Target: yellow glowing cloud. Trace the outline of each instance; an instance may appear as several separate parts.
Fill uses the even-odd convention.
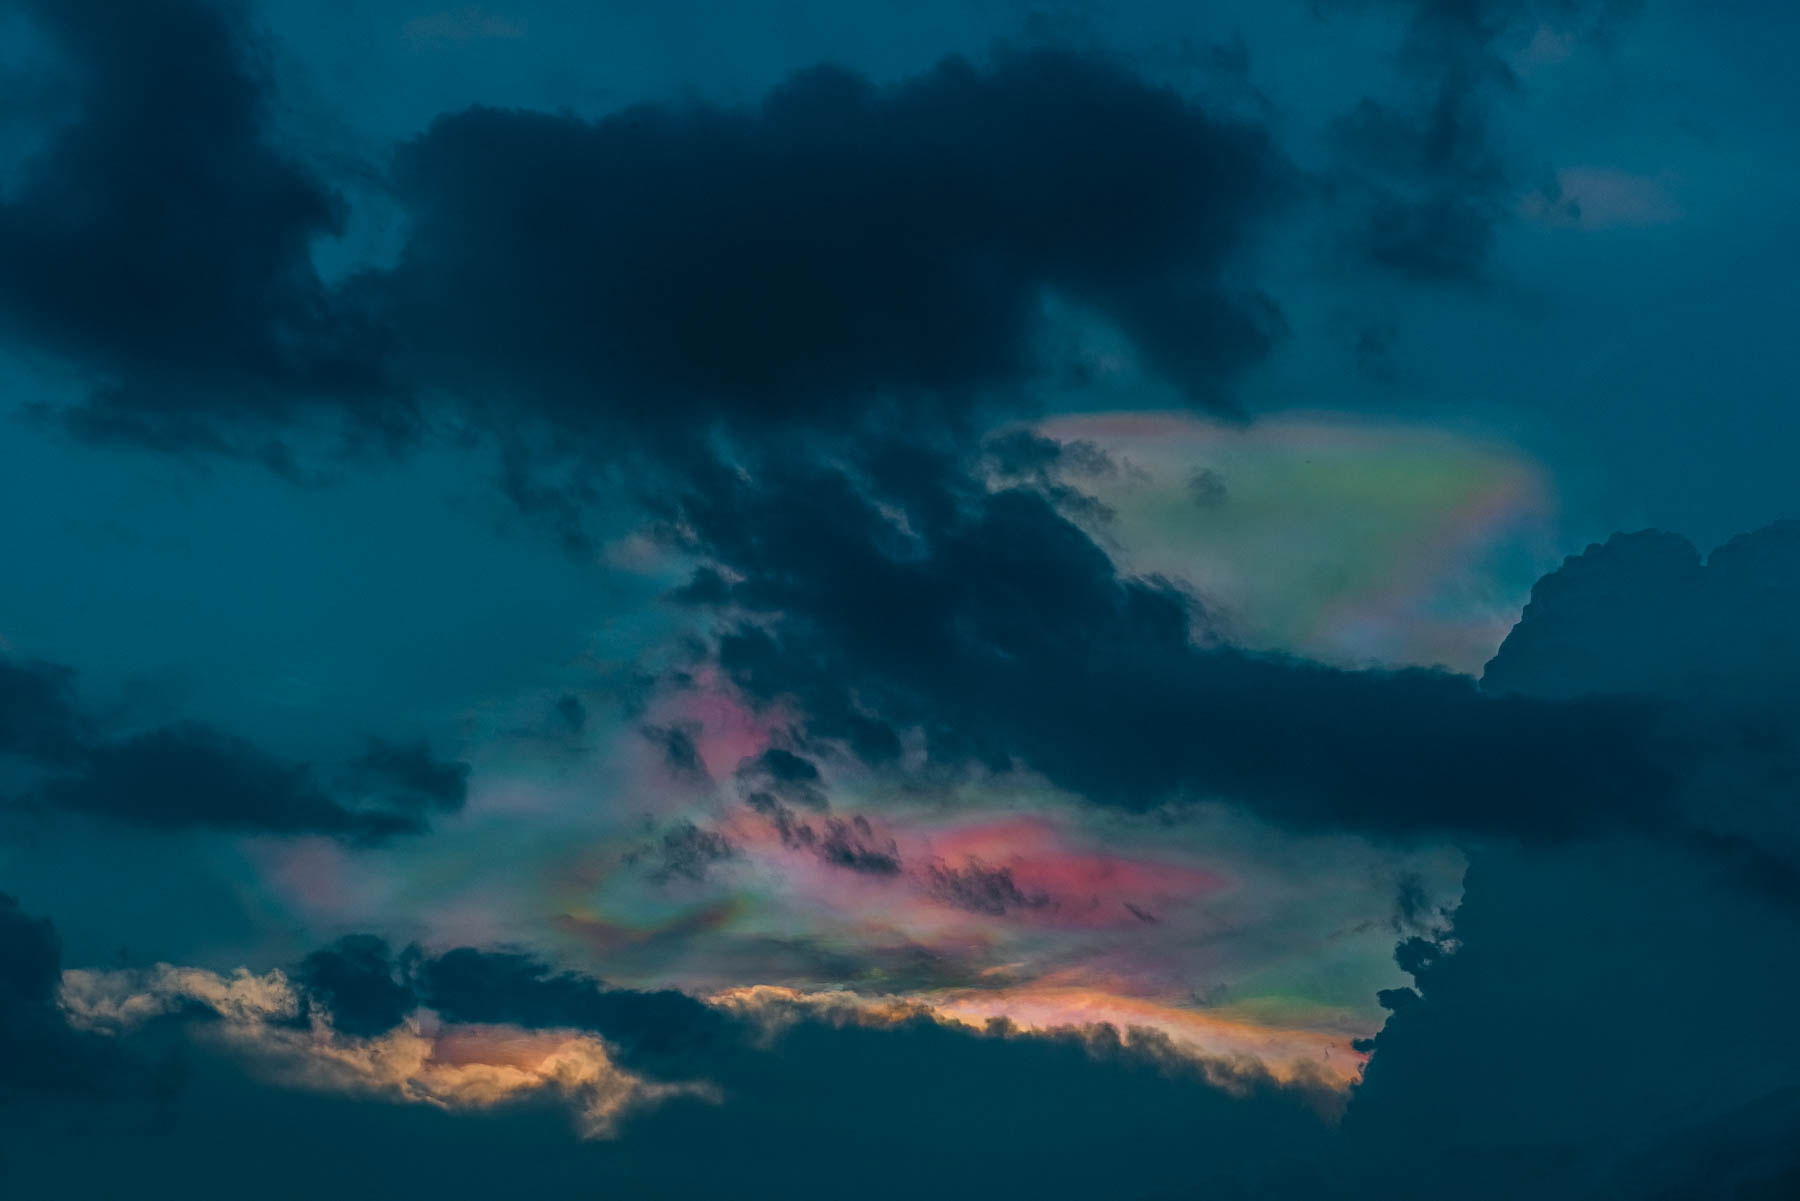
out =
[[[1223,1088],[1260,1071],[1283,1083],[1321,1084],[1345,1090],[1359,1078],[1365,1057],[1353,1051],[1341,1037],[1315,1031],[1272,1028],[1089,988],[1061,987],[947,991],[906,996],[868,996],[846,991],[806,992],[782,987],[758,986],[725,990],[709,998],[712,1003],[754,1020],[773,1035],[806,1018],[864,1026],[888,1026],[922,1018],[981,1030],[998,1021],[1020,1031],[1087,1030],[1104,1026],[1119,1032],[1126,1043],[1153,1034],[1160,1049],[1175,1051],[1201,1068],[1214,1084]]]
[[[59,1000],[70,1023],[81,1028],[116,1033],[195,1003],[212,1010],[222,1020],[198,1028],[287,1086],[378,1096],[454,1110],[489,1108],[538,1093],[558,1096],[574,1107],[583,1137],[610,1137],[627,1114],[680,1095],[717,1100],[717,1091],[703,1082],[654,1082],[623,1069],[613,1060],[605,1043],[590,1033],[570,1030],[524,1030],[513,1026],[445,1024],[423,1010],[386,1034],[363,1038],[342,1034],[315,1010],[304,1027],[293,1023],[305,1008],[299,995],[279,969],[259,976],[241,969],[231,976],[163,964],[146,971],[65,971]]]

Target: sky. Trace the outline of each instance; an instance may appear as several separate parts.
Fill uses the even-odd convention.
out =
[[[0,1185],[17,1197],[557,1196],[1738,1199],[1800,1190],[1800,1038],[1792,1013],[1800,929],[1800,499],[1793,321],[1800,308],[1797,11],[1765,0],[1372,0],[456,3],[404,0],[0,0],[0,1000]]]

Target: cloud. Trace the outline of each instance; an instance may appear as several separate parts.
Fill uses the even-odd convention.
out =
[[[796,73],[753,107],[646,103],[599,119],[482,107],[443,116],[398,151],[390,186],[409,233],[397,263],[329,288],[311,266],[309,244],[342,231],[346,206],[321,173],[281,144],[263,52],[235,9],[189,0],[153,0],[114,20],[84,2],[32,5],[32,17],[63,53],[80,95],[78,114],[28,166],[15,198],[0,207],[0,326],[22,344],[63,354],[96,381],[90,397],[58,414],[77,433],[165,450],[248,454],[292,470],[286,434],[325,427],[404,446],[432,416],[419,397],[456,398],[443,415],[491,426],[506,446],[506,487],[522,505],[570,515],[587,489],[540,470],[527,412],[550,426],[555,447],[591,455],[689,444],[709,426],[853,429],[870,410],[961,415],[982,392],[1006,392],[1035,372],[1045,294],[1065,297],[1120,327],[1152,366],[1198,406],[1226,407],[1223,379],[1265,352],[1281,323],[1269,300],[1231,278],[1236,254],[1289,189],[1289,172],[1263,129],[1215,117],[1109,59],[1065,53],[997,51],[981,64],[956,58],[889,86],[831,66]],[[472,9],[440,28],[490,28]]]
[[[1331,135],[1339,157],[1335,175],[1327,182],[1331,196],[1349,211],[1351,246],[1367,263],[1425,283],[1477,283],[1485,278],[1499,226],[1513,214],[1519,167],[1497,131],[1501,115],[1495,103],[1523,95],[1528,80],[1515,71],[1508,48],[1527,29],[1536,31],[1523,65],[1528,69],[1553,47],[1565,57],[1576,44],[1606,45],[1637,4],[1632,0],[1378,0],[1370,6],[1405,12],[1405,26],[1392,75],[1402,85],[1399,96],[1363,98],[1337,121]],[[1620,189],[1576,173],[1568,179],[1575,191],[1591,190],[1603,209],[1609,195],[1621,204]]]
[[[1787,799],[1800,775],[1800,707],[1790,683],[1800,668],[1800,642],[1791,617],[1800,603],[1800,521],[1784,521],[1733,539],[1704,559],[1686,538],[1654,530],[1618,535],[1588,548],[1539,581],[1517,625],[1487,666],[1482,685],[1487,692],[1558,699],[1609,691],[1655,697],[1665,707],[1665,731],[1697,749],[1697,769],[1680,796],[1681,821],[1697,846],[1719,857],[1746,886],[1800,900],[1800,826]]]
[[[310,263],[310,242],[343,230],[344,202],[310,167],[278,144],[264,54],[231,6],[192,0],[151,0],[123,8],[87,0],[46,0],[25,5],[32,20],[59,51],[79,97],[74,115],[29,162],[0,212],[0,329],[22,345],[67,354],[95,385],[86,401],[58,415],[83,437],[131,442],[165,450],[236,450],[282,461],[270,444],[286,427],[327,413],[362,431],[399,438],[414,420],[409,405],[383,381],[375,330],[330,296]]]
[[[329,1010],[334,1028],[354,1037],[378,1036],[399,1026],[418,1004],[413,990],[400,980],[400,969],[392,962],[386,942],[371,935],[349,935],[329,947],[310,953],[295,972],[295,980]]]
[[[641,732],[646,739],[661,750],[664,763],[670,771],[681,775],[705,777],[705,768],[691,731],[678,726],[645,726]]]
[[[1589,547],[1538,582],[1519,621],[1485,669],[1484,688],[1494,692],[1565,698],[1598,691],[1635,692],[1708,708],[1756,709],[1800,718],[1787,683],[1800,665],[1800,636],[1791,620],[1800,594],[1800,521],[1783,521],[1731,540],[1704,560],[1694,546],[1679,535],[1654,530],[1618,535]]]
[[[61,977],[61,947],[50,921],[25,913],[13,896],[0,892],[0,1106],[11,1100],[63,1095],[90,1096],[112,1092],[119,1074],[117,1057],[104,1041],[68,1029],[56,1007],[56,995]]]
[[[731,1041],[736,1024],[732,1019],[679,992],[616,989],[581,973],[556,971],[539,959],[520,952],[463,947],[429,955],[414,945],[395,954],[384,940],[361,933],[310,953],[294,972],[297,994],[328,1013],[334,1028],[359,1037],[373,1037],[398,1028],[416,1011],[425,1008],[448,1022],[471,1025],[580,1030],[600,1035],[627,1062],[669,1063],[691,1059],[707,1046]]]
[[[770,747],[740,763],[734,774],[739,788],[753,808],[768,810],[778,801],[815,811],[823,811],[830,805],[821,785],[821,773],[813,761],[781,747]]]
[[[63,763],[76,759],[93,738],[92,719],[78,707],[74,693],[76,673],[66,666],[38,661],[16,661],[0,653],[0,752],[42,762]]]
[[[1404,940],[1396,959],[1414,976],[1416,990],[1401,990],[1346,1113],[1343,1128],[1357,1177],[1385,1196],[1493,1198],[1691,1195],[1661,1191],[1669,1182],[1638,1178],[1628,1190],[1606,1187],[1612,1172],[1638,1177],[1634,1161],[1701,1141],[1692,1129],[1787,1090],[1800,1066],[1800,1052],[1785,1032],[1796,975],[1793,963],[1760,948],[1788,945],[1800,932],[1796,909],[1770,905],[1740,887],[1728,865],[1687,846],[1629,838],[1550,848],[1482,848],[1472,853],[1463,900],[1446,935]],[[1697,978],[1695,965],[1707,961],[1739,965],[1718,988]],[[1694,1196],[1738,1196],[1722,1188]]]
[[[773,455],[700,475],[678,510],[691,550],[731,571],[728,605],[716,647],[724,673],[753,703],[785,706],[802,716],[791,734],[804,746],[840,746],[871,765],[903,767],[902,746],[919,736],[926,766],[954,771],[1028,768],[1093,802],[1147,810],[1179,794],[1232,798],[1279,822],[1390,833],[1466,831],[1556,837],[1595,827],[1660,822],[1678,767],[1654,739],[1653,706],[1625,699],[1484,697],[1470,678],[1432,670],[1344,671],[1274,654],[1251,654],[1209,640],[1203,612],[1165,581],[1121,576],[1104,551],[1031,488],[988,489],[954,454],[912,444],[866,440],[859,457],[834,465]]]
[[[1559,847],[1472,846],[1462,902],[1446,928],[1402,940],[1395,958],[1416,986],[1382,994],[1392,1011],[1344,1120],[1359,1179],[1389,1195],[1486,1197],[1731,1197],[1780,1194],[1795,1171],[1790,1135],[1800,1050],[1785,1032],[1798,976],[1792,958],[1765,952],[1800,937],[1800,844],[1791,802],[1798,710],[1788,684],[1800,663],[1800,643],[1790,629],[1800,586],[1800,523],[1785,521],[1733,539],[1704,558],[1685,538],[1655,530],[1613,535],[1539,580],[1520,620],[1486,669],[1484,691],[1554,700],[1620,691],[1662,699],[1664,727],[1702,749],[1668,826],[1651,839],[1620,834]],[[1700,963],[1735,964],[1714,986],[1695,974]],[[1402,896],[1402,924],[1420,907]]]
[[[1005,1022],[888,1000],[749,989],[712,1004],[674,993],[624,993],[514,953],[463,948],[440,955],[391,954],[377,941],[361,935],[310,955],[303,973],[216,971],[162,964],[147,969],[63,972],[56,995],[66,1030],[134,1049],[154,1030],[181,1038],[195,1069],[167,1138],[239,1126],[238,1114],[268,1106],[286,1091],[332,1098],[380,1125],[393,1102],[422,1112],[410,1125],[458,1146],[454,1125],[454,1114],[483,1111],[525,1122],[544,1101],[573,1112],[581,1134],[612,1139],[616,1162],[660,1163],[667,1179],[674,1148],[706,1145],[710,1156],[677,1155],[676,1162],[727,1170],[779,1130],[802,1130],[827,1159],[845,1130],[861,1126],[863,1149],[924,1139],[941,1174],[950,1157],[992,1166],[1052,1127],[1087,1147],[1085,1163],[1102,1147],[1130,1145],[1147,1130],[1190,1128],[1223,1140],[1208,1165],[1220,1181],[1257,1180],[1325,1152],[1326,1115],[1341,1094],[1323,1078],[1300,1070],[1278,1078],[1256,1063],[1209,1058],[1149,1027],[1125,1031],[1075,1020],[1028,1031]],[[362,1025],[347,1017],[357,987],[377,978],[414,989],[416,1001],[400,1018]],[[1144,1163],[1134,1155],[1106,1169],[1133,1182],[1171,1184],[1194,1170],[1186,1153]],[[953,1067],[981,1086],[945,1096],[938,1084]],[[327,999],[319,986],[324,963],[350,969]],[[571,1155],[567,1141],[544,1139],[541,1156]],[[773,1187],[765,1173],[741,1177],[750,1189]],[[787,1195],[810,1190],[804,1178],[781,1181]],[[218,1083],[226,1072],[237,1082],[222,1102]]]
[[[555,1031],[452,1022],[408,1024],[377,1038],[353,1039],[322,1025],[294,1025],[285,1004],[187,1021],[189,1079],[173,1126],[159,1137],[114,1144],[131,1155],[97,1155],[79,1131],[54,1131],[9,1149],[10,1185],[26,1194],[119,1195],[127,1179],[187,1179],[197,1161],[228,1182],[275,1161],[283,1168],[264,1190],[281,1197],[314,1196],[353,1172],[358,1190],[395,1196],[548,1194],[572,1181],[625,1180],[643,1197],[837,1198],[850,1178],[873,1201],[896,1201],[935,1189],[957,1195],[989,1191],[995,1179],[1038,1195],[1170,1196],[1203,1186],[1211,1196],[1316,1195],[1329,1174],[1330,1131],[1318,1108],[1327,1091],[1300,1081],[1286,1086],[1253,1067],[1196,1062],[1150,1034],[1070,1028],[1037,1032],[902,1013],[870,1023],[799,1009],[779,1028],[761,1028],[706,1052],[705,1092],[688,1080],[669,1086],[622,1065],[608,1042],[568,1027]],[[99,998],[205,1009],[240,980],[173,968],[182,978],[73,973],[65,990],[74,1006]],[[334,1153],[293,1156],[296,1129]],[[274,974],[245,975],[273,1001],[285,990]],[[583,1130],[619,1137],[584,1142],[566,1137],[570,1110]],[[767,1171],[771,1148],[790,1148],[788,1169]],[[124,1043],[145,1027],[103,1022]]]
[[[422,378],[523,401],[568,430],[653,439],[683,436],[712,420],[844,428],[884,400],[933,412],[980,388],[1007,386],[1029,371],[1041,295],[1052,290],[1097,310],[1126,330],[1152,364],[1199,404],[1219,404],[1222,374],[1262,354],[1272,334],[1267,302],[1226,285],[1224,267],[1281,190],[1284,170],[1261,130],[1217,120],[1108,61],[1046,52],[996,54],[988,65],[950,59],[925,74],[885,87],[827,66],[792,76],[752,109],[643,104],[598,120],[481,108],[443,117],[400,152],[395,179],[413,231],[398,267],[366,281],[371,303],[392,316],[405,359]]]
[[[976,859],[959,868],[935,863],[927,866],[927,878],[931,892],[950,905],[973,912],[997,916],[1023,909],[1042,908],[1053,903],[1047,895],[1040,893],[1027,893],[1018,886],[1009,867],[988,867]],[[1141,917],[1143,912],[1125,901],[1126,908]]]
[[[1223,1122],[1246,1116],[1232,1106],[1267,1108],[1286,1132],[1316,1138],[1335,1091],[1323,1078],[1302,1071],[1280,1082],[1260,1065],[1207,1058],[1148,1027],[1123,1034],[1109,1026],[1061,1025],[1028,1034],[1004,1022],[937,1012],[924,1005],[850,997],[810,998],[777,990],[750,990],[713,1005],[675,993],[614,991],[585,976],[555,972],[523,954],[462,948],[435,956],[412,949],[394,957],[378,939],[357,935],[309,955],[296,975],[240,969],[230,975],[162,963],[148,969],[64,972],[55,994],[68,1030],[98,1033],[126,1047],[157,1022],[239,1063],[255,1077],[279,1087],[411,1103],[451,1111],[514,1107],[535,1097],[562,1099],[587,1137],[617,1136],[622,1121],[683,1097],[732,1107],[731,1125],[781,1096],[786,1112],[829,1080],[869,1080],[866,1070],[924,1056],[940,1065],[987,1059],[999,1072],[979,1076],[1005,1091],[1054,1066],[1054,1076],[1107,1089],[1135,1080],[1123,1097],[1147,1087],[1133,1108],[1167,1094],[1169,1082]],[[883,1104],[886,1088],[900,1088],[893,1102],[908,1107],[928,1077],[887,1067],[884,1089],[852,1091],[858,1105]],[[631,1145],[655,1146],[658,1135],[638,1125]]]
[[[148,1018],[161,1014],[208,1015],[212,1020],[190,1026],[198,1037],[222,1045],[280,1085],[392,1099],[452,1110],[493,1108],[543,1094],[562,1097],[576,1112],[578,1130],[589,1139],[614,1136],[621,1121],[634,1111],[680,1096],[712,1098],[715,1092],[703,1084],[654,1082],[618,1067],[603,1040],[571,1029],[532,1031],[510,1026],[450,1025],[407,1018],[390,1027],[364,1026],[328,1008],[307,1010],[301,995],[279,970],[259,976],[241,970],[230,978],[200,969],[160,966],[148,971],[68,972],[62,990],[63,1007],[75,1027],[126,1035]]]
[[[734,857],[736,850],[730,840],[716,831],[703,829],[691,821],[683,820],[664,833],[655,850],[657,865],[650,875],[653,880],[663,883],[678,877],[693,881],[703,880],[714,865]]]
[[[817,840],[816,851],[822,861],[832,866],[855,872],[880,876],[898,875],[903,865],[892,839],[878,840],[866,816],[858,815],[848,821],[837,818],[826,818],[824,834]]]
[[[1360,210],[1352,241],[1369,262],[1415,280],[1429,281],[1471,280],[1481,275],[1494,240],[1494,225],[1505,212],[1501,201],[1508,169],[1491,137],[1486,106],[1491,93],[1517,84],[1494,44],[1512,17],[1515,5],[1474,0],[1420,0],[1403,5],[1410,13],[1395,71],[1414,93],[1398,102],[1366,97],[1337,121],[1333,134],[1348,187]]]
[[[411,809],[453,812],[460,809],[466,801],[470,767],[467,763],[439,761],[424,742],[397,743],[373,736],[367,742],[366,751],[349,765],[348,774],[350,786],[360,793],[379,795],[391,803]]]
[[[320,833],[375,838],[422,829],[420,821],[400,813],[351,810],[314,784],[307,768],[278,760],[244,740],[198,723],[181,723],[92,748],[78,772],[52,780],[41,793],[52,807],[120,819],[157,829],[199,828],[297,833]]]
[[[344,770],[341,796],[317,783],[310,767],[283,760],[240,737],[198,721],[184,720],[137,732],[113,730],[76,699],[72,669],[39,662],[18,663],[0,655],[0,749],[34,769],[40,779],[18,804],[42,810],[86,813],[162,830],[204,829],[291,834],[314,833],[369,841],[425,831],[433,812],[456,812],[465,801],[468,765],[435,760],[423,743],[399,744],[372,737],[365,751]]]

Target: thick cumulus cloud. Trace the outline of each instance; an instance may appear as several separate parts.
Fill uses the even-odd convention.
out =
[[[1657,695],[1697,707],[1783,714],[1788,721],[1800,719],[1790,684],[1800,664],[1800,632],[1793,620],[1800,598],[1800,521],[1784,521],[1733,539],[1705,558],[1680,535],[1656,531],[1620,534],[1573,557],[1537,583],[1520,620],[1486,668],[1482,683],[1490,691],[1564,697],[1604,691]]]
[[[1752,1177],[1794,1170],[1792,1127],[1738,1126],[1738,1113],[1794,1113],[1792,1086],[1800,1067],[1790,1000],[1800,979],[1790,958],[1770,949],[1792,945],[1800,930],[1796,909],[1742,889],[1730,864],[1682,845],[1631,840],[1474,853],[1450,940],[1410,939],[1397,955],[1417,986],[1383,998],[1395,1011],[1372,1045],[1373,1055],[1345,1117],[1344,1133],[1363,1173],[1386,1195],[1406,1197],[1720,1197],[1785,1195],[1780,1190],[1736,1192]],[[1707,1160],[1726,1125],[1741,1135],[1743,1158]],[[1701,962],[1732,962],[1729,979],[1710,985],[1695,976]]]
[[[94,1096],[113,1091],[121,1062],[103,1040],[69,1029],[57,1008],[56,997],[61,978],[61,947],[50,921],[24,912],[12,896],[0,892],[0,1107],[11,1101],[61,1095]]]
[[[570,115],[478,109],[445,116],[398,151],[390,183],[409,234],[398,264],[329,288],[312,266],[310,243],[342,231],[345,205],[323,176],[281,143],[264,54],[234,8],[191,0],[157,0],[121,14],[85,3],[28,5],[34,26],[61,52],[77,104],[0,208],[0,319],[22,345],[62,352],[97,380],[89,401],[62,414],[82,433],[163,448],[261,453],[284,465],[281,435],[324,414],[397,443],[419,428],[422,394],[470,401],[513,446],[507,486],[525,504],[567,503],[518,449],[520,412],[546,417],[558,449],[612,455],[626,444],[687,436],[716,417],[746,425],[785,420],[842,429],[885,400],[952,414],[976,391],[1011,388],[1031,369],[1044,296],[1055,292],[1121,326],[1155,368],[1200,404],[1223,405],[1222,374],[1261,355],[1280,325],[1271,303],[1230,276],[1238,247],[1285,190],[1286,170],[1263,130],[1218,119],[1111,62],[1057,53],[998,53],[984,66],[957,59],[889,87],[829,66],[797,74],[752,108],[647,103],[590,122]]]
[[[1372,1044],[1373,1055],[1344,1122],[1362,1174],[1392,1196],[1769,1197],[1789,1195],[1800,1171],[1793,1141],[1800,1056],[1790,1005],[1800,974],[1786,948],[1800,936],[1791,753],[1796,645],[1789,627],[1800,582],[1800,526],[1787,521],[1732,540],[1704,559],[1686,539],[1653,531],[1616,535],[1539,580],[1521,620],[1486,670],[1485,689],[1554,698],[1621,690],[1666,698],[1665,721],[1680,722],[1703,751],[1703,767],[1680,800],[1689,837],[1600,839],[1560,848],[1476,846],[1448,935],[1407,939],[1396,956],[1417,987],[1382,995],[1394,1014]],[[1694,974],[1696,963],[1732,963],[1728,975],[1708,984]]]
[[[870,764],[899,763],[915,730],[935,766],[1027,767],[1096,802],[1147,809],[1180,793],[1236,798],[1279,820],[1389,832],[1474,831],[1553,837],[1599,826],[1660,822],[1679,759],[1657,743],[1649,709],[1629,700],[1484,698],[1470,678],[1434,671],[1352,672],[1205,643],[1204,615],[1165,582],[1122,577],[1103,551],[1037,490],[987,488],[951,454],[889,443],[844,466],[770,458],[744,471],[720,468],[702,477],[679,511],[692,548],[730,571],[718,660],[735,685],[758,703],[781,703],[802,715],[801,737],[843,747]]]
[[[413,946],[395,954],[381,938],[354,934],[309,955],[297,968],[293,979],[331,1015],[336,1028],[361,1037],[381,1035],[400,1026],[413,1011],[424,1007],[450,1022],[478,1025],[512,1025],[535,1029],[578,1029],[604,1037],[624,1062],[666,1064],[703,1055],[708,1048],[748,1037],[742,1022],[679,992],[618,989],[580,973],[557,971],[526,953],[463,947],[430,956]]]
[[[958,397],[975,388],[1008,385],[1031,366],[1031,339],[1047,289],[1098,310],[1130,334],[1153,365],[1201,403],[1218,403],[1221,372],[1258,356],[1273,331],[1267,301],[1232,292],[1223,272],[1248,229],[1279,193],[1282,168],[1261,131],[1221,122],[1116,66],[1063,54],[998,55],[988,67],[957,60],[888,88],[830,67],[795,75],[749,112],[694,105],[637,106],[590,123],[568,116],[477,109],[441,119],[400,153],[395,176],[414,229],[399,267],[368,285],[393,318],[407,356],[428,378],[540,399],[567,426],[682,433],[710,417],[847,426],[871,400]]]
[[[1618,535],[1571,558],[1536,584],[1521,619],[1486,668],[1482,687],[1492,693],[1563,699],[1607,691],[1657,697],[1687,741],[1702,751],[1701,769],[1685,791],[1682,805],[1695,838],[1734,863],[1745,883],[1800,898],[1800,823],[1791,800],[1795,780],[1800,778],[1800,712],[1791,683],[1800,669],[1800,639],[1792,622],[1800,596],[1800,522],[1784,521],[1732,539],[1703,559],[1691,542],[1658,530]]]
[[[278,140],[272,128],[273,103],[266,64],[236,6],[193,0],[159,0],[123,6],[77,0],[32,0],[22,5],[65,69],[75,108],[27,163],[0,209],[0,328],[27,346],[66,353],[94,383],[91,397],[64,417],[82,435],[166,448],[262,449],[284,424],[323,404],[361,425],[398,432],[407,409],[382,385],[373,333],[328,293],[311,264],[310,243],[342,229],[342,200]]]
[[[161,830],[204,829],[292,834],[317,833],[364,841],[424,831],[433,814],[457,811],[465,801],[468,765],[437,760],[422,743],[401,744],[371,738],[366,751],[349,765],[339,788],[326,788],[307,765],[289,762],[242,738],[200,721],[182,720],[143,730],[118,729],[81,703],[74,690],[75,673],[65,666],[0,657],[0,760],[7,760],[30,780],[22,794],[11,801],[27,810],[80,812]]]

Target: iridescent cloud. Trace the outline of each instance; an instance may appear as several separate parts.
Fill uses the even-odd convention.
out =
[[[674,686],[559,755],[490,732],[474,751],[476,789],[465,814],[424,844],[380,849],[298,842],[258,847],[277,902],[322,939],[362,926],[438,949],[463,943],[529,946],[623,987],[677,987],[720,999],[767,987],[855,1006],[926,1005],[944,1020],[979,1024],[1000,1017],[1033,1028],[1102,1022],[1154,1030],[1201,1056],[1253,1058],[1273,1069],[1348,1081],[1361,1065],[1349,1044],[1382,1024],[1376,991],[1404,983],[1390,956],[1397,932],[1434,922],[1460,891],[1461,855],[1446,846],[1398,849],[1347,836],[1299,836],[1210,803],[1132,815],[1091,806],[1024,772],[943,780],[921,771],[892,776],[826,754],[790,792],[776,791],[758,756],[780,752],[797,715],[745,703],[719,671],[691,660]],[[1201,595],[1217,636],[1344,662],[1480,664],[1527,584],[1548,497],[1536,470],[1507,448],[1431,429],[1322,416],[1275,417],[1244,428],[1171,413],[1060,417],[1038,427],[1046,436],[1103,450],[1112,467],[1070,478],[1113,514],[1093,526],[1123,570],[1175,578]],[[678,580],[683,566],[639,547],[630,569]]]
[[[1230,641],[1353,665],[1439,664],[1474,673],[1499,644],[1538,574],[1552,561],[1549,538],[1550,494],[1544,477],[1528,459],[1506,446],[1433,427],[1325,414],[1285,414],[1241,426],[1180,413],[1109,413],[1058,417],[1037,428],[1059,442],[1097,445],[1116,461],[1118,470],[1082,476],[1079,485],[1112,510],[1113,518],[1092,528],[1125,570],[1164,575],[1189,585],[1208,605],[1210,619]]]

